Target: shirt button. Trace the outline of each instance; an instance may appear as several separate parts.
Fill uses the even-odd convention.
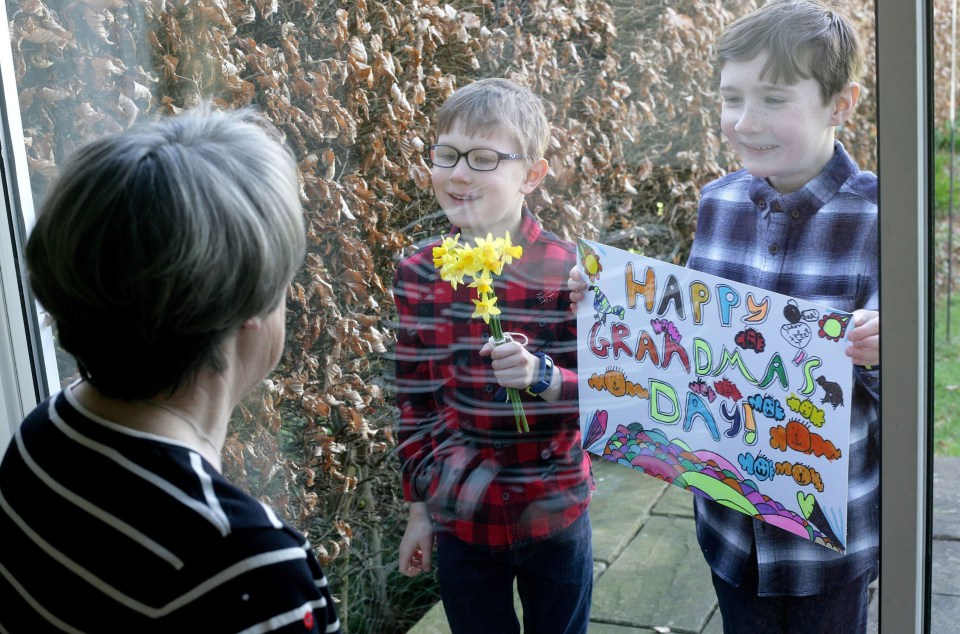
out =
[[[769,247],[769,253],[773,255],[777,254],[779,250],[779,246],[776,244],[771,244]]]
[[[551,450],[549,449],[543,449],[540,454],[542,459],[548,459],[552,454]]]
[[[502,497],[503,500],[506,501],[510,499],[510,495],[508,492],[504,492],[501,497]]]
[[[800,216],[799,211],[795,210],[791,212],[791,217],[795,219],[796,219]]]
[[[757,205],[761,210],[766,208],[766,201],[762,199],[757,202]]]
[[[491,384],[486,384],[483,389],[486,393],[490,393],[494,391],[494,386]]]
[[[781,205],[779,201],[774,201],[772,204],[772,208],[777,211],[781,211]]]

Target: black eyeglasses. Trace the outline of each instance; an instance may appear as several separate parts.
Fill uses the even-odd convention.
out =
[[[434,144],[429,147],[430,161],[434,166],[444,168],[452,168],[458,163],[461,157],[466,157],[468,167],[477,171],[494,171],[502,160],[510,160],[525,159],[527,155],[508,153],[502,153],[491,149],[477,148],[462,152],[450,146]]]

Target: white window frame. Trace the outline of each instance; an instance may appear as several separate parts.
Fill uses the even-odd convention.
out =
[[[932,3],[921,0],[876,0],[879,176],[881,279],[881,352],[882,380],[881,417],[881,546],[880,627],[882,632],[928,632],[930,627],[930,550],[932,487],[932,446],[930,416],[931,392],[929,379],[932,371],[928,325],[931,321],[929,282],[930,187],[929,150],[931,111],[931,78]]]
[[[0,453],[5,449],[22,418],[28,413],[59,384],[52,328],[41,321],[40,309],[33,300],[26,285],[25,267],[20,256],[27,232],[35,217],[26,156],[12,54],[9,38],[0,40],[0,155],[2,178],[3,213],[0,219],[0,402]],[[6,7],[0,2],[0,23],[7,25]]]
[[[930,322],[929,265],[929,184],[928,149],[930,110],[929,56],[932,8],[926,0],[876,0],[879,166],[883,383],[887,397],[882,400],[882,463],[880,625],[883,632],[926,632],[930,622],[930,573],[929,564],[932,470],[932,459],[929,417],[931,369],[927,326]],[[0,452],[4,449],[21,418],[60,385],[51,330],[29,306],[36,305],[25,286],[22,260],[16,258],[34,215],[9,39],[0,40],[0,149],[3,161],[5,216],[0,226],[0,388],[4,424],[0,425]],[[5,6],[0,2],[1,23],[7,24]]]

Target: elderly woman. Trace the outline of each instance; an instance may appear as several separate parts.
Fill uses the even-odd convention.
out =
[[[204,108],[117,136],[95,140],[81,148],[63,168],[25,249],[30,283],[38,299],[55,319],[62,347],[76,356],[81,378],[34,410],[23,422],[0,467],[0,630],[10,632],[73,631],[102,632],[339,632],[339,624],[323,572],[304,537],[220,475],[220,455],[234,406],[278,363],[285,337],[285,289],[304,256],[305,240],[295,163],[260,118],[248,112],[217,113]]]

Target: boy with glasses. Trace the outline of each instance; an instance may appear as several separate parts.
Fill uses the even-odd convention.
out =
[[[393,289],[399,317],[396,376],[400,425],[398,437],[405,499],[410,502],[410,516],[400,547],[400,572],[411,577],[430,570],[435,537],[440,590],[448,621],[454,633],[520,632],[512,601],[515,580],[523,607],[524,632],[586,633],[592,589],[591,529],[587,509],[593,486],[589,459],[580,446],[576,373],[576,322],[570,310],[566,279],[576,257],[575,246],[544,230],[525,206],[523,197],[538,188],[549,168],[543,156],[551,134],[540,98],[505,79],[485,79],[459,89],[445,102],[437,116],[438,143],[430,148],[433,187],[440,205],[460,240],[472,245],[474,238],[509,237],[524,253],[493,280],[503,329],[519,340],[492,347],[488,324],[472,317],[474,289],[461,284],[456,290],[439,277],[432,255],[433,242],[399,263]],[[518,432],[513,407],[497,397],[502,387],[519,389],[530,432]]]

